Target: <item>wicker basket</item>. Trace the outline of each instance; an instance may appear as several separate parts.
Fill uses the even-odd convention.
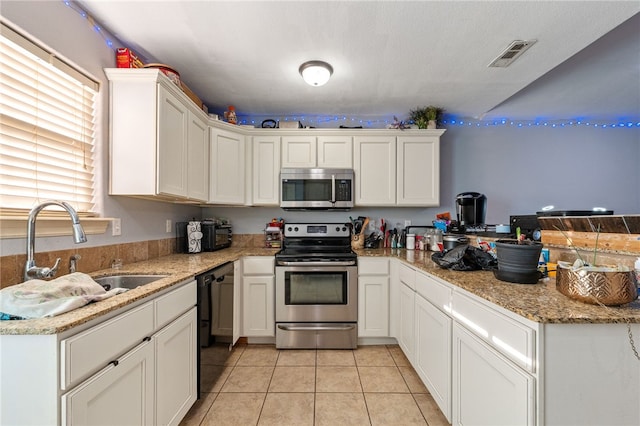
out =
[[[609,272],[591,271],[580,269],[576,270],[558,265],[556,273],[556,289],[566,296],[579,301],[590,304],[619,305],[631,302],[638,297],[637,283],[633,271],[625,272],[619,272],[613,271]]]

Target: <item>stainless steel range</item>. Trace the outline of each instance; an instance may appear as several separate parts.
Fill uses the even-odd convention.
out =
[[[357,255],[351,250],[350,239],[350,230],[344,223],[287,223],[284,229],[283,249],[276,255],[276,348],[299,348],[352,349],[357,347]]]

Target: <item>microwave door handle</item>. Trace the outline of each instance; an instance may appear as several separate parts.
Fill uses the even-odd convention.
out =
[[[336,199],[335,188],[336,190],[335,183],[335,175],[332,174],[332,194],[331,203],[334,204],[336,203]]]

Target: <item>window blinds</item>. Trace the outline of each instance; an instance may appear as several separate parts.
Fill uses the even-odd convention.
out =
[[[91,212],[93,208],[94,163],[93,156],[95,133],[95,105],[97,94],[97,84],[83,76],[78,78],[77,72],[44,50],[2,25],[2,34],[0,38],[0,206],[4,211],[16,209],[30,209],[42,201],[52,199],[69,202],[78,212]]]

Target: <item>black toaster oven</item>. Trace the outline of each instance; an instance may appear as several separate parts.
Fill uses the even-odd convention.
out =
[[[208,252],[219,250],[231,246],[232,238],[232,229],[231,225],[222,225],[212,221],[201,221],[201,228],[202,235],[201,246],[201,251]],[[188,247],[187,228],[188,222],[176,222],[176,245],[178,253],[189,253]]]

